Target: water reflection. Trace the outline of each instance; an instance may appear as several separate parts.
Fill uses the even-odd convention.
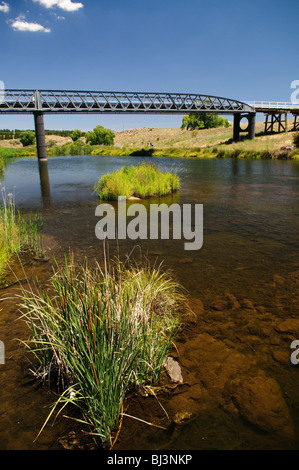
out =
[[[40,179],[40,184],[43,203],[44,207],[46,208],[50,208],[51,206],[51,197],[50,182],[49,177],[48,162],[45,160],[38,160],[39,171]]]

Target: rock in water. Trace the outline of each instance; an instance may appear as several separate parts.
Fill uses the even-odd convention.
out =
[[[261,373],[254,377],[239,378],[232,381],[231,386],[232,399],[240,414],[245,420],[264,431],[278,433],[294,439],[294,433],[293,424],[291,420],[289,410],[283,397],[282,391],[277,381]]]
[[[175,361],[172,357],[168,357],[165,363],[165,368],[169,376],[171,381],[173,382],[182,384],[183,383],[183,379],[181,370],[180,366],[177,361]]]

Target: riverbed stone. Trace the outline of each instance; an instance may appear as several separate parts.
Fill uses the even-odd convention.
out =
[[[295,336],[299,338],[299,319],[290,318],[278,324],[277,328],[276,326],[276,331],[277,331],[282,334],[290,334]]]
[[[228,300],[229,304],[230,307],[234,309],[238,309],[242,306],[241,305],[234,294],[227,292],[225,295]]]
[[[167,357],[165,364],[165,368],[168,375],[171,381],[175,383],[181,384],[184,382],[183,379],[181,368],[178,362],[171,357]]]
[[[210,407],[217,406],[236,419],[240,418],[259,432],[270,433],[276,433],[289,439],[294,437],[293,424],[288,407],[279,384],[275,379],[269,376],[261,369],[256,361],[256,353],[253,348],[248,348],[248,352],[244,354],[239,352],[233,347],[207,333],[201,333],[192,338],[180,348],[180,360],[186,385],[189,381],[189,374],[197,380],[200,385],[201,395],[196,399],[188,397],[188,402],[184,404],[183,411],[187,410],[199,413]],[[179,405],[179,396],[172,404]],[[260,341],[258,335],[255,339],[256,345]]]
[[[214,300],[210,305],[210,306],[213,310],[220,311],[226,310],[228,307],[228,302],[224,300]]]
[[[203,302],[199,299],[192,299],[192,302],[191,307],[195,313],[195,314],[199,315],[199,316],[204,314],[205,310],[205,308]]]
[[[286,350],[276,350],[272,351],[272,356],[275,361],[281,364],[285,365],[289,365],[290,364],[290,360],[291,350],[290,352]]]
[[[244,307],[245,308],[249,310],[251,310],[255,312],[256,311],[255,307],[253,303],[250,299],[244,298],[246,299],[243,299],[242,303]]]
[[[258,375],[251,377],[242,377],[234,379],[230,384],[231,390],[231,398],[243,419],[264,432],[274,433],[278,433],[292,439],[294,438],[294,430],[288,407],[284,399],[280,386],[276,380],[267,376],[262,370]]]

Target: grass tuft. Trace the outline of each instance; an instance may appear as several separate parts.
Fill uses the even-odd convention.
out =
[[[7,265],[13,256],[15,254],[28,249],[38,256],[42,256],[43,254],[41,234],[43,222],[37,211],[35,215],[30,214],[27,218],[21,216],[20,212],[16,210],[14,199],[12,193],[6,194],[4,186],[1,188],[2,200],[2,204],[0,204],[0,277],[2,276]]]
[[[178,190],[180,186],[179,177],[174,173],[161,171],[154,164],[143,163],[136,166],[129,167],[126,164],[124,167],[113,173],[104,175],[95,186],[95,191],[102,200],[117,200],[119,196],[124,196],[128,198],[132,196],[142,198],[147,198],[153,196],[163,196],[174,192]]]
[[[173,281],[168,273],[162,272],[161,267],[155,268],[146,265],[142,267],[124,264],[118,261],[114,267],[103,272],[98,265],[94,270],[88,269],[87,265],[75,266],[72,258],[55,271],[51,281],[52,297],[45,291],[36,293],[25,291],[21,309],[33,335],[32,341],[27,344],[38,360],[38,367],[34,370],[37,376],[45,378],[56,372],[63,383],[63,391],[57,403],[70,403],[80,408],[82,415],[82,421],[90,427],[92,433],[100,436],[103,443],[111,442],[112,431],[118,426],[122,406],[126,393],[131,386],[139,387],[158,379],[165,358],[179,329],[178,308],[183,298],[180,286]]]

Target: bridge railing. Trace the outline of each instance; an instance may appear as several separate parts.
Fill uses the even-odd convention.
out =
[[[299,102],[298,104],[291,102],[268,101],[251,101],[253,102],[246,101],[246,103],[250,106],[255,109],[274,110],[298,110],[299,112]]]

